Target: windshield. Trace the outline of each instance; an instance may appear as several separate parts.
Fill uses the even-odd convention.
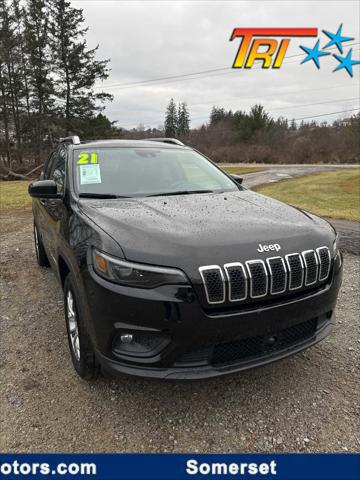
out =
[[[186,193],[220,192],[238,190],[236,184],[201,155],[191,150],[182,149],[150,148],[110,148],[86,149],[75,150],[74,157],[77,190],[81,196],[137,196],[166,195]]]

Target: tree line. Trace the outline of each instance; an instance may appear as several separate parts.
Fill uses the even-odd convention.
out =
[[[214,160],[220,162],[279,163],[358,163],[360,159],[360,142],[359,138],[360,124],[360,114],[351,115],[330,123],[325,122],[317,123],[314,119],[309,121],[303,120],[298,124],[294,118],[290,120],[284,117],[274,119],[261,104],[255,104],[248,111],[242,110],[227,110],[223,107],[213,106],[210,113],[208,122],[197,128],[190,129],[190,113],[185,103],[176,104],[172,98],[165,111],[164,136],[169,137],[178,137],[193,146],[207,154]],[[148,137],[153,136],[151,131],[147,131]],[[160,133],[155,131],[155,136]]]
[[[359,138],[360,115],[356,114],[329,124],[312,121],[297,123],[282,117],[275,120],[262,105],[253,105],[248,112],[241,110],[228,110],[218,106],[212,106],[208,122],[197,128],[190,128],[190,110],[185,102],[176,103],[171,98],[166,108],[163,125],[157,128],[144,128],[139,122],[139,128],[127,129],[119,127],[107,118],[103,111],[107,101],[112,101],[112,96],[95,88],[95,84],[109,77],[109,59],[98,60],[97,55],[98,47],[88,48],[86,40],[87,29],[82,9],[74,8],[68,0],[0,0],[0,168],[20,172],[25,172],[41,164],[60,137],[72,134],[88,139],[99,138],[124,138],[177,137],[203,151],[217,162],[251,162],[299,163],[303,162],[354,163],[360,161]]]
[[[314,120],[303,120],[299,123],[292,119],[281,117],[274,119],[261,104],[257,104],[252,106],[248,112],[241,110],[232,111],[216,106],[212,107],[208,123],[195,130],[191,131],[189,138],[192,144],[215,160],[221,162],[278,163],[358,163],[360,159],[360,142],[359,138],[360,122],[360,114],[348,115],[331,123],[324,122],[318,123]]]
[[[0,0],[0,80],[1,102],[1,155],[3,162],[11,169],[13,163],[22,164],[27,157],[35,158],[37,164],[42,163],[55,139],[75,132],[87,134],[103,127],[111,128],[111,123],[104,115],[98,114],[104,107],[104,102],[113,98],[105,92],[95,92],[94,87],[96,81],[108,78],[108,59],[102,60],[95,59],[98,47],[88,49],[86,41],[86,28],[82,9],[73,8],[68,0],[27,0],[23,2],[16,0]]]

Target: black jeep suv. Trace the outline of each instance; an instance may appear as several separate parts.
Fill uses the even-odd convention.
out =
[[[78,137],[69,137],[61,141],[46,163],[41,180],[32,183],[28,189],[33,201],[35,247],[39,266],[53,266],[64,292],[65,315],[72,361],[80,377],[91,378],[101,369],[113,373],[122,372],[141,376],[183,379],[205,378],[268,363],[300,351],[323,339],[330,332],[335,320],[334,311],[342,276],[342,256],[338,249],[336,232],[329,223],[307,212],[242,188],[240,179],[228,175],[200,153],[174,139],[80,141]]]

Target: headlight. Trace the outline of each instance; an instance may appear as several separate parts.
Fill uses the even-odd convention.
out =
[[[154,288],[162,285],[175,284],[188,284],[188,280],[183,272],[177,269],[173,268],[160,267],[134,263],[112,257],[96,250],[93,250],[93,263],[96,273],[106,279],[119,284],[140,288]]]

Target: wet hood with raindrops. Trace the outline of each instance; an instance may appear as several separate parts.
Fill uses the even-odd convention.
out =
[[[279,244],[281,248],[281,255],[308,249],[313,249],[324,245],[331,248],[335,237],[334,229],[324,220],[278,201],[247,190],[234,192],[107,200],[82,199],[80,206],[84,213],[117,242],[128,260],[159,265],[178,267],[188,272],[197,270],[200,265],[221,264],[272,255],[258,252],[259,244]]]

